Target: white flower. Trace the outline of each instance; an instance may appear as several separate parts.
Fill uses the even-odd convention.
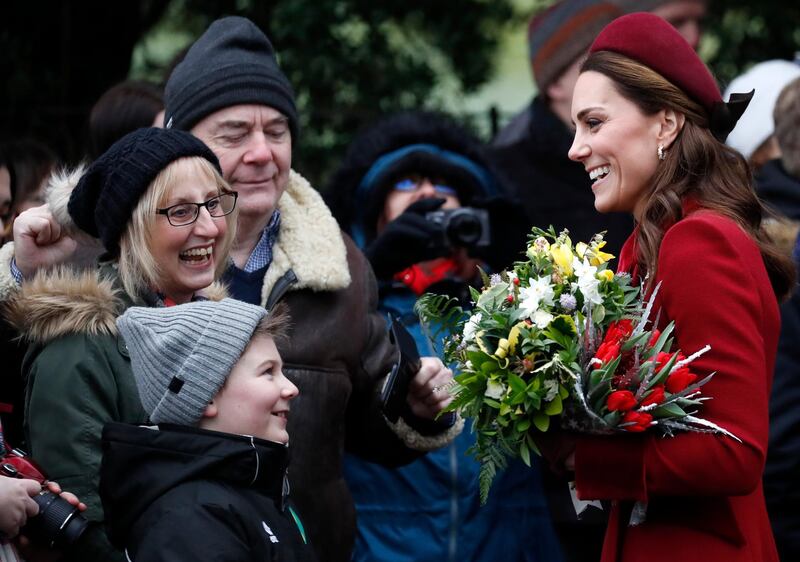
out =
[[[596,278],[597,268],[591,265],[587,259],[579,260],[576,257],[573,261],[573,267],[574,273],[579,280],[571,285],[573,289],[578,288],[583,296],[585,303],[590,303],[596,305],[603,303],[599,290],[600,281]]]
[[[540,309],[535,312],[532,319],[533,321],[539,329],[545,329],[550,323],[554,319],[553,315],[545,311]]]
[[[495,273],[490,276],[490,286],[493,286],[503,281],[500,275]]]
[[[501,399],[504,394],[506,389],[505,385],[501,382],[494,380],[489,380],[484,394],[487,397],[495,399]]]
[[[542,304],[552,306],[554,292],[548,276],[538,278],[530,283],[530,286],[520,290],[519,295],[519,309],[525,312],[525,317],[529,318],[533,318],[534,313],[538,310]]]
[[[463,331],[463,341],[468,342],[472,341],[481,321],[482,317],[481,313],[477,313],[472,315],[465,325]]]

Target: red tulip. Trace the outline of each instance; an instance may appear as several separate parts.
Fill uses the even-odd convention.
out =
[[[642,401],[641,406],[647,406],[653,404],[659,404],[663,402],[665,397],[663,385],[656,385],[647,397]]]
[[[627,431],[632,432],[643,432],[648,428],[652,421],[652,415],[640,412],[631,411],[626,413],[622,420],[622,423],[631,423],[635,424],[622,428]]]
[[[607,407],[609,411],[619,411],[624,412],[630,410],[636,406],[636,400],[632,391],[622,390],[613,392],[610,394],[607,400]]]
[[[670,393],[674,394],[682,391],[691,384],[695,382],[698,376],[690,372],[688,366],[683,366],[669,375],[666,381],[666,388]]]
[[[654,347],[661,335],[661,333],[658,329],[654,329],[652,333],[651,337],[648,343],[648,347]]]
[[[603,364],[605,364],[615,359],[620,353],[620,345],[617,343],[604,342],[598,349],[594,358],[598,360]],[[602,366],[595,363],[595,368]]]

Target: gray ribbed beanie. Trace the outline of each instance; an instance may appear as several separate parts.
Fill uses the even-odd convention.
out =
[[[230,16],[216,20],[192,46],[181,63],[175,67],[165,86],[165,127],[189,130],[205,117],[218,110],[240,104],[262,104],[276,109],[288,118],[293,144],[298,136],[298,120],[293,90],[288,80],[278,65],[272,45],[264,33],[252,22],[244,17]]]
[[[232,368],[246,348],[258,323],[266,314],[266,309],[227,298],[219,302],[201,301],[163,308],[130,307],[117,321],[117,325],[130,353],[132,369],[142,404],[152,423],[173,423],[183,425],[197,425],[206,407],[224,384]]]

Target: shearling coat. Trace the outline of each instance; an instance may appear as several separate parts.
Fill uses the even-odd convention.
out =
[[[264,278],[260,305],[270,308],[280,300],[289,306],[292,327],[287,343],[279,345],[285,373],[301,391],[293,403],[288,426],[292,458],[289,473],[292,495],[320,560],[348,562],[355,537],[355,511],[352,498],[342,475],[343,456],[345,449],[366,459],[389,466],[405,464],[420,456],[421,452],[445,445],[460,432],[463,422],[432,436],[421,435],[401,418],[396,425],[390,426],[380,410],[380,389],[395,360],[396,350],[389,340],[385,320],[377,311],[378,298],[376,281],[365,257],[341,231],[321,197],[299,174],[292,171],[287,189],[279,200],[281,226],[273,251],[273,260]]]
[[[581,499],[602,499],[614,502],[601,561],[766,562],[778,560],[765,506],[761,480],[768,440],[768,405],[779,330],[778,305],[756,243],[731,220],[709,210],[697,209],[668,229],[660,247],[656,280],[662,284],[653,311],[661,310],[660,328],[675,320],[675,348],[690,354],[709,344],[712,349],[692,363],[692,371],[703,377],[715,371],[715,377],[703,387],[703,395],[712,398],[704,403],[700,415],[739,436],[741,443],[724,436],[700,433],[682,433],[663,439],[650,434],[579,438],[575,457],[577,490]],[[637,276],[633,236],[624,247],[618,268]],[[647,520],[636,527],[627,526],[633,501],[648,501]]]

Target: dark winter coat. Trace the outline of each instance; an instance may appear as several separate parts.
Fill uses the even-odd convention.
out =
[[[758,196],[774,210],[794,221],[800,221],[800,179],[792,177],[784,168],[779,158],[768,162],[762,166],[755,178],[755,185]]]
[[[795,290],[790,299],[781,305],[781,331],[776,360],[773,385],[770,401],[770,433],[767,459],[763,479],[765,497],[779,554],[782,560],[800,560],[800,513],[797,508],[800,503],[800,487],[797,483],[800,472],[800,416],[797,406],[800,402],[800,291]],[[756,177],[756,189],[759,196],[777,212],[796,221],[800,220],[800,180],[789,175],[778,160],[773,160],[764,165]]]
[[[260,304],[269,308],[280,300],[288,305],[292,326],[287,343],[279,345],[286,375],[300,390],[299,396],[292,403],[292,414],[287,430],[292,437],[292,468],[290,476],[293,498],[302,514],[309,538],[320,560],[349,561],[355,535],[355,511],[352,498],[342,475],[344,450],[391,467],[411,462],[425,451],[445,445],[457,435],[457,427],[428,437],[417,432],[402,419],[391,427],[380,410],[380,389],[395,360],[396,350],[389,340],[386,322],[377,311],[377,286],[370,267],[363,255],[341,231],[321,197],[299,174],[292,171],[288,186],[277,205],[281,213],[280,231],[273,249],[273,260],[264,277]]]
[[[582,164],[570,160],[567,155],[573,139],[573,134],[547,106],[540,96],[510,126],[517,131],[513,134],[504,135],[502,131],[493,145],[489,155],[495,166],[505,177],[524,206],[532,226],[543,228],[553,225],[557,231],[568,228],[573,241],[588,242],[595,233],[606,231],[607,247],[603,249],[617,255],[634,225],[630,216],[622,213],[601,214],[596,211],[589,177]]]
[[[156,428],[110,423],[103,430],[103,459],[101,473],[101,493],[112,540],[132,562],[249,561],[299,562],[316,560],[312,548],[305,543],[303,528],[297,513],[288,503],[286,476],[289,455],[287,446],[251,437],[227,434],[189,427],[166,425]]]

